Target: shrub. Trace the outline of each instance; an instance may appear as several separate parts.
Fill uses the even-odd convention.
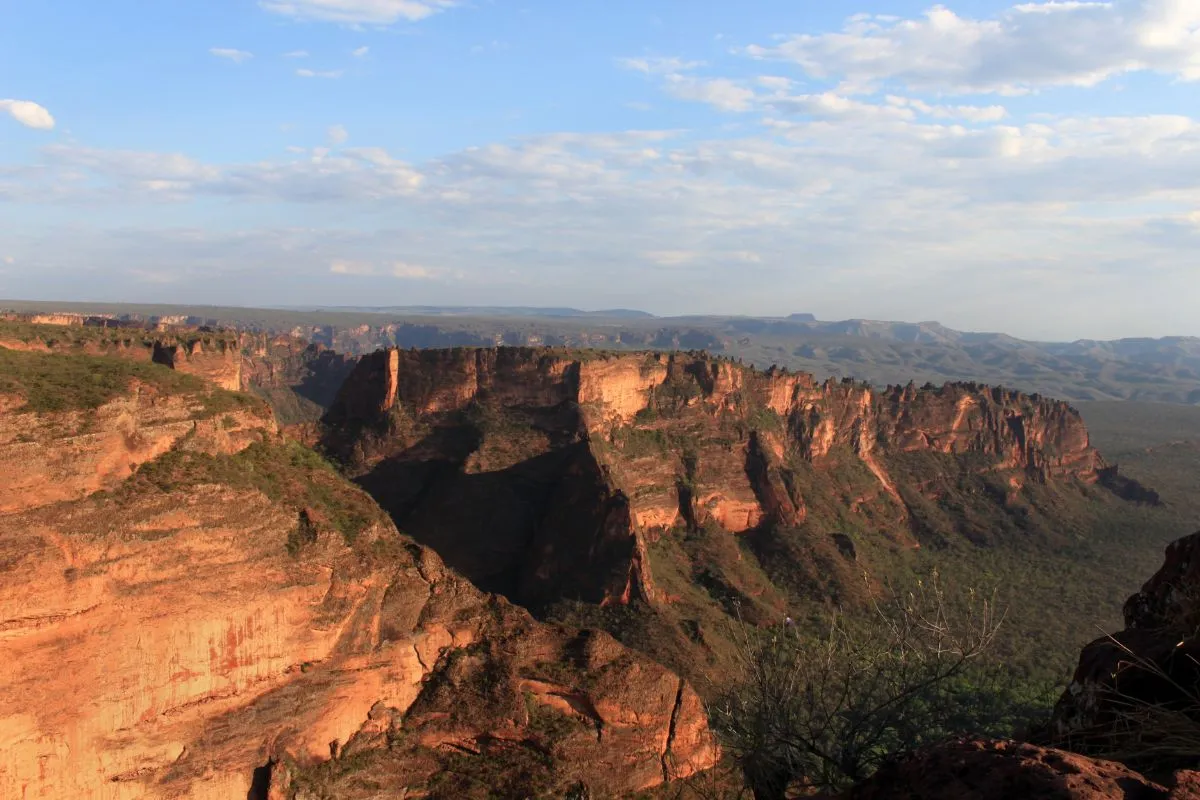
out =
[[[795,784],[833,791],[868,777],[888,757],[965,730],[975,731],[981,723],[970,712],[975,707],[994,710],[995,704],[977,704],[972,696],[990,689],[971,685],[971,669],[989,647],[1000,624],[992,599],[969,593],[960,602],[950,603],[934,575],[932,582],[919,583],[915,590],[875,604],[867,620],[857,620],[834,613],[823,635],[816,638],[790,622],[767,631],[744,629],[739,679],[709,708],[714,729],[726,749],[738,760],[756,800],[782,799]]]

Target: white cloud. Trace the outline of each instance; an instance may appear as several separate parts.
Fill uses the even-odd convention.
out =
[[[8,99],[0,99],[0,113],[6,113],[22,125],[39,130],[52,130],[55,126],[55,120],[48,110],[35,102],[22,100]]]
[[[413,22],[424,19],[458,4],[456,0],[260,0],[260,5],[267,11],[299,19],[354,24],[389,25],[401,20]]]
[[[1091,86],[1123,73],[1151,70],[1186,80],[1200,80],[1200,4],[1191,0],[1115,0],[1109,3],[1091,2],[1023,3],[986,20],[964,17],[943,5],[933,6],[920,17],[909,19],[864,15],[851,17],[840,32],[791,36],[774,45],[746,47],[745,53],[757,58],[793,62],[814,78],[840,78],[848,90],[871,91],[880,83],[894,82],[919,90],[961,94],[978,93],[1015,94],[1052,86]]]
[[[242,50],[230,48],[221,48],[213,47],[208,51],[214,56],[232,61],[239,64],[253,58],[253,53]]]
[[[1006,108],[1000,105],[982,106],[958,105],[953,106],[939,105],[932,105],[919,99],[888,95],[885,99],[886,103],[894,107],[912,109],[920,114],[938,119],[961,119],[968,122],[975,123],[997,122],[1007,117],[1008,113]]]
[[[300,59],[309,57],[310,53],[305,50],[295,50],[286,53],[282,56],[285,58]]]
[[[788,78],[780,76],[758,76],[755,80],[758,85],[767,89],[779,92],[785,92],[791,89],[794,82]]]
[[[346,275],[362,277],[389,277],[407,280],[432,280],[439,277],[439,273],[435,270],[422,266],[401,261],[396,261],[380,266],[373,262],[338,258],[331,261],[329,268],[330,273],[338,275]]]
[[[312,148],[265,162],[213,164],[180,155],[46,147],[37,163],[0,166],[0,199],[19,211],[36,203],[75,222],[82,204],[129,207],[133,228],[75,236],[44,231],[10,236],[12,253],[38,252],[39,262],[79,265],[77,275],[97,274],[89,289],[133,295],[140,290],[128,270],[165,262],[196,270],[195,283],[180,286],[205,293],[201,270],[257,263],[262,286],[242,302],[285,302],[278,293],[306,289],[327,302],[362,303],[360,281],[338,280],[337,274],[408,280],[413,302],[558,303],[582,296],[595,306],[656,304],[651,310],[777,313],[812,307],[827,315],[936,319],[963,327],[988,327],[1044,336],[1195,331],[1197,226],[1189,218],[1200,206],[1200,121],[1184,116],[1055,116],[1031,122],[892,94],[872,103],[830,92],[805,95],[779,85],[750,104],[774,114],[762,130],[740,121],[740,135],[641,131],[551,134],[488,144],[411,165],[380,148]],[[179,203],[219,196],[231,216],[219,232],[157,234],[151,228],[164,199]],[[294,230],[254,228],[254,209],[272,203],[296,220]],[[63,275],[28,271],[8,291],[37,294]],[[806,105],[800,113],[786,114],[771,103]],[[340,228],[333,207],[354,219]],[[167,221],[189,213],[177,205]],[[280,281],[291,270],[304,280]]]
[[[665,86],[668,92],[675,97],[684,100],[704,102],[722,111],[740,112],[749,110],[756,96],[754,91],[743,86],[732,80],[721,78],[705,79],[679,74],[670,74],[665,77]]]
[[[777,95],[763,100],[764,104],[785,114],[801,114],[824,119],[865,120],[888,119],[911,119],[915,117],[914,112],[902,106],[867,103],[842,96],[832,92],[818,94],[789,96],[790,95]]]
[[[661,266],[672,267],[685,265],[694,261],[701,255],[697,252],[685,250],[653,250],[642,253],[645,259]]]
[[[108,150],[61,145],[43,148],[46,185],[38,188],[36,196],[42,200],[73,195],[107,203],[117,196],[130,203],[175,200],[182,201],[203,196],[221,196],[241,200],[310,203],[380,200],[411,195],[419,191],[426,179],[417,169],[379,149],[343,148],[333,155],[328,148],[318,147],[295,152],[295,159],[224,165],[204,164],[181,154]],[[21,197],[13,185],[7,185],[0,169],[0,201]]]
[[[370,49],[369,46],[362,46],[352,51],[352,56],[356,58],[363,58],[368,54]]]
[[[392,264],[390,272],[393,277],[412,280],[430,280],[437,277],[437,272],[423,266],[397,261]]]
[[[667,58],[661,57],[640,57],[636,58],[617,58],[617,64],[626,69],[649,75],[668,74],[684,72],[704,66],[704,62],[696,61],[688,61],[674,57]]]
[[[343,144],[348,140],[349,134],[347,129],[341,124],[332,126],[328,129],[327,136],[330,143],[335,146]]]
[[[343,76],[345,70],[336,70],[320,71],[303,68],[299,68],[295,73],[298,77],[307,78],[337,79]]]
[[[3,262],[7,265],[12,265],[16,263],[16,258],[10,255],[4,257]]]
[[[330,273],[341,275],[350,275],[363,276],[376,274],[372,264],[342,259],[338,259],[331,262],[329,269]]]

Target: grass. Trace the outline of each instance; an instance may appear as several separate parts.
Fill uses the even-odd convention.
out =
[[[197,417],[208,418],[233,412],[249,411],[265,418],[270,412],[262,401],[248,394],[215,388],[199,377],[178,372],[159,364],[80,354],[66,354],[18,351],[0,348],[0,394],[20,396],[26,400],[21,411],[49,413],[94,409],[127,393],[135,382],[148,385],[163,393],[197,396],[202,401]]]
[[[316,540],[318,528],[327,528],[337,531],[348,545],[354,545],[365,530],[374,523],[387,519],[371,498],[349,483],[327,461],[310,449],[292,441],[273,441],[253,444],[236,455],[214,455],[176,450],[143,465],[119,491],[136,493],[149,490],[169,492],[197,485],[214,484],[260,491],[274,502],[296,510],[299,522],[287,543],[288,552],[295,556]]]
[[[207,391],[207,385],[201,378],[183,374],[157,364],[91,356],[14,351],[0,348],[0,393],[17,395],[26,399],[24,411],[51,412],[96,408],[126,392],[134,381],[149,384],[165,392],[198,394]],[[223,397],[213,402],[218,405],[239,402]]]

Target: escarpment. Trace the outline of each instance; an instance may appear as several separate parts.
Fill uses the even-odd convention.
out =
[[[69,315],[0,316],[0,350],[103,357],[147,365],[158,364],[226,390],[252,392],[269,402],[281,425],[312,422],[319,418],[333,401],[356,359],[291,336],[162,323],[157,325],[118,324],[106,318],[87,318]]]
[[[659,586],[651,565],[656,549],[676,531],[719,530],[736,534],[759,551],[775,548],[775,531],[825,524],[829,531],[806,544],[816,572],[856,572],[844,527],[857,526],[902,549],[944,540],[946,496],[962,491],[969,502],[1017,515],[1029,486],[1054,484],[1092,486],[1108,471],[1074,408],[1045,398],[971,384],[890,387],[882,391],[849,381],[824,381],[775,369],[760,371],[700,354],[597,354],[529,348],[459,349],[439,351],[384,350],[361,360],[323,421],[322,446],[408,531],[481,586],[536,609],[565,598],[604,604],[671,599],[672,591]],[[996,533],[964,528],[965,536],[983,541]]]
[[[79,499],[97,491],[115,488],[143,464],[175,448],[211,454],[233,454],[276,430],[270,410],[255,398],[217,388],[193,376],[176,374],[155,365],[84,356],[0,350],[0,458],[6,479],[0,482],[0,513],[19,511],[62,501]]]
[[[0,687],[0,797],[105,799],[275,797],[477,796],[498,762],[516,797],[586,786],[625,795],[710,766],[716,757],[699,699],[681,678],[600,632],[544,625],[505,600],[487,595],[445,566],[434,553],[400,534],[379,507],[310,450],[280,437],[260,403],[152,364],[140,369],[119,360],[22,352],[3,374],[4,481],[25,487],[5,494],[0,516]],[[86,386],[107,375],[113,379],[100,394],[42,393],[47,384],[65,391],[79,375]],[[15,440],[24,429],[46,458],[34,463]]]

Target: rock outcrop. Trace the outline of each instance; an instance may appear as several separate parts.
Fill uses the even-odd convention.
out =
[[[135,385],[95,408],[25,412],[19,396],[0,410],[5,485],[0,520],[0,684],[0,797],[123,800],[135,798],[276,798],[485,795],[496,763],[516,765],[502,774],[517,796],[581,786],[618,793],[633,792],[711,765],[716,757],[699,699],[682,679],[602,633],[546,626],[504,600],[487,595],[447,568],[435,554],[403,536],[367,495],[347,483],[312,452],[280,438],[269,415],[238,411],[208,416],[195,396]],[[15,440],[23,429],[36,440],[39,462]]]
[[[137,363],[157,363],[182,374],[194,376],[225,390],[252,392],[267,400],[282,425],[315,422],[332,403],[356,359],[297,338],[251,331],[217,330],[185,324],[185,319],[138,324],[72,315],[0,316],[0,349],[109,357]]]
[[[771,527],[804,524],[813,506],[850,506],[853,511],[889,521],[879,529],[901,547],[917,547],[928,525],[910,518],[914,499],[937,498],[937,481],[950,470],[988,478],[998,485],[998,504],[1015,504],[1025,484],[1057,481],[1096,484],[1107,466],[1092,447],[1079,413],[1064,403],[971,384],[890,387],[882,392],[848,381],[818,382],[809,375],[773,370],[762,372],[701,354],[597,354],[531,348],[459,349],[438,351],[385,350],[362,358],[324,420],[323,445],[391,514],[401,527],[429,545],[479,585],[536,609],[564,597],[604,604],[668,597],[656,589],[646,549],[667,530],[712,527],[750,535]],[[844,565],[846,545],[830,538],[815,545],[818,559]],[[838,472],[840,485],[813,475]]]
[[[220,388],[232,391],[243,390],[241,335],[231,331],[217,331],[170,327],[165,329],[134,327],[103,327],[85,324],[86,319],[68,315],[42,315],[24,319],[0,320],[0,348],[16,350],[110,357],[145,363],[157,363],[184,374],[196,376]]]
[[[334,401],[343,383],[353,369],[358,359],[291,337],[242,334],[241,390],[253,392],[265,398],[271,405],[280,423],[285,426],[313,422],[319,419]]]
[[[1176,541],[1167,548],[1164,566],[1124,606],[1125,630],[1093,641],[1083,651],[1072,681],[1055,709],[1054,734],[1072,747],[1134,752],[1155,752],[1165,761],[1192,758],[1180,746],[1194,750],[1194,743],[1200,735],[1200,623],[1200,532]]]
[[[1197,797],[1197,773],[1178,773],[1170,782],[1170,788],[1156,783],[1118,763],[1093,759],[1070,752],[1007,741],[981,740],[961,740],[927,748],[885,765],[871,778],[840,796],[841,800],[1006,800],[1016,798],[1027,800],[1191,800]]]
[[[126,392],[96,408],[49,414],[22,410],[21,405],[0,413],[0,461],[5,479],[0,483],[0,513],[11,513],[63,501],[79,499],[97,491],[115,488],[141,465],[175,448],[215,454],[236,453],[274,428],[269,411],[253,402],[218,411],[204,394],[170,394],[152,385],[135,383]]]

